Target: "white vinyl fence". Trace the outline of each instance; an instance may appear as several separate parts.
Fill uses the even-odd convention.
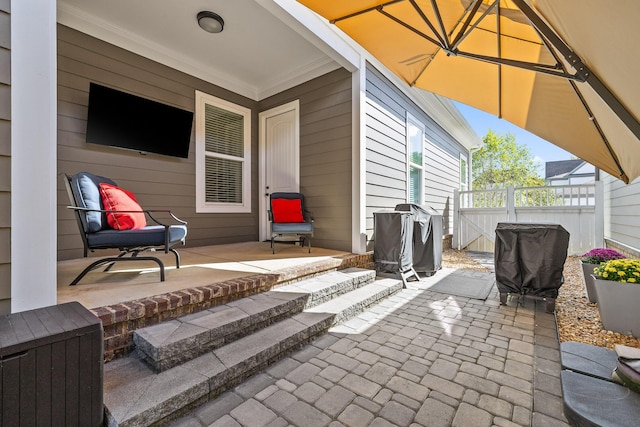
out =
[[[602,181],[590,184],[559,186],[508,188],[499,190],[455,191],[454,204],[453,248],[487,252],[494,252],[495,230],[498,222],[541,223],[561,224],[570,234],[568,255],[580,255],[595,247],[602,247],[604,243],[604,221],[603,188]]]

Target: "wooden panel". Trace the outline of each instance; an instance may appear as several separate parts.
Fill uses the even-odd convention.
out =
[[[10,282],[11,274],[11,267],[10,263],[2,263],[0,266],[0,301],[10,298],[11,292],[11,280]],[[7,314],[1,311],[0,310],[0,315]]]
[[[11,23],[11,18],[10,14],[4,11],[0,10],[0,48],[10,49],[11,43],[11,28],[10,21]]]
[[[0,84],[0,119],[5,120],[10,120],[11,116],[11,90],[10,86]]]
[[[11,122],[7,120],[0,119],[0,156],[9,156],[11,152]]]
[[[7,49],[0,48],[0,84],[5,84],[9,85],[11,82],[11,69],[10,65],[11,65],[10,57],[11,51]]]
[[[10,238],[11,231],[9,228],[0,229],[0,264],[6,264],[10,263],[11,259],[10,254],[10,243],[11,239]]]
[[[39,382],[36,392],[36,410],[37,408],[36,419],[37,425],[48,425],[51,419],[52,411],[52,395],[54,391],[51,375],[42,375],[38,378]],[[51,346],[43,346],[36,349],[36,368],[37,372],[52,372],[52,355]]]

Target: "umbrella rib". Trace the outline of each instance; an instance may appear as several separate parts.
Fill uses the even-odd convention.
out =
[[[573,81],[569,81],[572,87],[578,98],[589,115],[589,119],[593,122],[595,128],[602,139],[604,144],[612,158],[619,172],[619,178],[623,180],[626,183],[628,183],[628,178],[625,173],[616,154],[610,144],[608,140],[594,115],[582,95],[579,91],[575,82]]]
[[[447,35],[446,30],[443,23],[441,14],[435,0],[431,0],[432,7],[442,33],[444,40],[444,45],[447,50],[450,48],[450,41]],[[429,22],[420,9],[415,5],[415,6],[424,20],[427,22]],[[416,0],[410,0],[414,5]],[[436,34],[438,33],[434,31]]]
[[[495,8],[499,1],[500,0],[495,0],[485,11],[480,17],[471,27],[466,33],[463,33],[465,27],[461,30],[458,35],[454,41],[452,46],[452,50],[456,50],[457,48],[478,26],[491,11]],[[477,4],[465,23],[465,26],[469,23],[479,8],[483,0],[478,0]]]
[[[431,37],[401,20],[380,8],[378,9],[380,13],[409,30],[422,37],[439,47],[445,47],[439,41]]]
[[[442,33],[442,37],[440,34],[435,28],[431,22],[426,16],[422,10],[417,4],[414,0],[409,0],[412,5],[416,11],[421,17],[426,24],[432,31],[439,41],[439,45],[448,48],[449,44],[448,40],[446,39],[446,35],[441,19],[439,19]],[[435,8],[436,14],[439,18],[439,13]]]
[[[559,72],[557,67],[544,64],[516,60],[504,58],[500,58],[461,51],[456,51],[452,54],[455,55],[478,60],[499,65],[506,65],[550,75],[552,76],[565,78],[571,80],[583,81],[580,77],[560,71]]]
[[[587,113],[589,118],[593,123],[596,130],[600,136],[606,148],[619,171],[619,178],[628,184],[628,179],[620,163],[618,158],[610,144],[599,123],[586,101],[579,90],[575,81],[569,80],[570,85]],[[544,36],[536,27],[535,29],[540,35],[548,50],[557,62],[557,63],[561,65],[564,71],[567,72],[556,52],[549,44],[548,40]]]
[[[586,82],[609,107],[633,134],[636,138],[640,139],[640,122],[622,103],[599,78],[583,63],[581,59],[538,15],[524,0],[513,0],[514,2],[526,16],[537,31],[541,32],[555,48],[560,52],[576,71],[576,76],[580,77],[579,81]],[[620,178],[626,183],[628,183],[628,177],[622,168],[616,155],[609,144],[606,138],[602,138],[605,144],[620,172]]]
[[[475,0],[475,3],[472,8],[458,34],[455,38],[452,43],[452,48],[456,49],[459,44],[467,37],[468,33],[466,35],[465,33],[471,22],[471,21],[476,14],[482,4],[482,0]],[[481,17],[476,23],[472,26],[470,31],[474,29],[482,19]],[[492,6],[488,9],[490,9],[494,6]]]
[[[335,24],[337,22],[364,14],[370,12],[378,10],[382,10],[384,7],[405,1],[406,0],[392,0],[383,4],[375,6],[358,11],[333,19],[329,21],[331,24]]]

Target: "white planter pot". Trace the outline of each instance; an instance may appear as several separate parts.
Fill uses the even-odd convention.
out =
[[[640,284],[624,283],[600,279],[594,276],[594,285],[599,310],[604,329],[636,337],[640,337]]]
[[[581,261],[583,276],[584,281],[587,294],[589,301],[593,303],[597,302],[597,299],[594,287],[594,278],[593,280],[594,269],[600,265],[596,264],[586,263]]]

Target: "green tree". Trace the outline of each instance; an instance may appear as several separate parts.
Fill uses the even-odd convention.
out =
[[[472,155],[472,184],[474,190],[484,190],[505,188],[509,186],[520,187],[545,186],[544,180],[538,173],[539,164],[526,146],[517,144],[515,137],[511,134],[499,135],[490,130],[483,138],[484,146]]]

